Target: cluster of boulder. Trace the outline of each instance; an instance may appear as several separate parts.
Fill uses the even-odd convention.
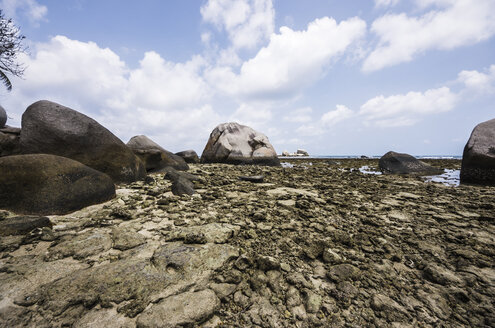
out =
[[[5,111],[0,105],[0,208],[23,214],[65,214],[95,204],[107,201],[115,196],[115,184],[144,180],[148,173],[167,173],[167,177],[172,181],[172,191],[176,194],[193,194],[194,176],[178,172],[190,169],[187,163],[218,163],[280,165],[274,149],[267,137],[246,126],[235,123],[221,124],[214,129],[200,159],[194,150],[187,150],[175,154],[166,150],[149,138],[143,135],[132,137],[126,145],[111,132],[93,119],[75,110],[50,101],[43,100],[34,103],[28,107],[22,116],[21,128],[13,128],[5,125],[7,118]]]
[[[285,150],[282,152],[281,156],[284,157],[292,157],[309,156],[309,154],[306,150],[302,149],[297,149],[296,152],[290,153],[289,151]]]

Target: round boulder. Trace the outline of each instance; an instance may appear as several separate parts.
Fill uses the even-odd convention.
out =
[[[258,132],[247,126],[233,122],[231,123],[224,123],[217,126],[212,132],[206,145],[201,157],[201,163],[216,163],[239,164],[253,164],[273,166],[281,166],[274,147],[270,143],[267,137],[263,134]]]
[[[185,150],[187,151],[182,151],[174,154],[181,157],[187,162],[185,163],[196,164],[200,162],[199,157],[195,151],[193,150]]]
[[[142,180],[146,175],[144,165],[124,143],[107,129],[91,118],[74,110],[50,101],[42,100],[30,105],[22,116],[22,128],[20,138],[21,150],[23,154],[46,153],[66,157],[75,160],[101,172],[108,174],[116,183]]]
[[[379,161],[379,165],[380,171],[386,174],[400,174],[423,175],[435,175],[442,174],[444,170],[437,168],[433,167],[423,162],[408,154],[390,151],[381,157]]]
[[[0,157],[18,154],[20,153],[20,133],[21,129],[6,126],[0,129]]]
[[[0,208],[23,214],[44,215],[66,214],[83,208],[87,206],[104,202],[115,197],[115,185],[109,176],[68,158],[45,154],[32,154],[30,155],[14,155],[0,158],[0,204]]]
[[[127,144],[127,145],[145,164],[147,172],[154,172],[159,171],[165,167],[172,167],[178,170],[188,170],[189,168],[187,164],[183,158],[172,153],[166,150],[145,135],[139,135],[131,138]]]
[[[1,105],[0,107],[0,128],[3,128],[5,126],[7,119],[7,115],[5,110]]]
[[[495,185],[495,119],[493,119],[488,121],[478,124],[474,129],[464,149],[463,154],[460,177],[461,183],[469,183],[485,185]]]

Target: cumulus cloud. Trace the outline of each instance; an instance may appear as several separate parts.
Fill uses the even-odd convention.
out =
[[[457,81],[465,85],[466,91],[473,92],[477,94],[486,94],[495,92],[495,65],[491,65],[487,72],[485,73],[474,70],[464,70],[459,73]]]
[[[220,30],[225,30],[229,37],[230,41],[235,49],[241,49],[243,48],[252,49],[268,39],[274,29],[274,20],[275,14],[271,0],[209,0],[205,5],[201,7],[201,14],[204,21],[214,24]]]
[[[421,16],[409,16],[405,13],[397,14],[387,14],[379,18],[372,23],[371,30],[378,38],[378,44],[365,60],[362,67],[364,71],[374,71],[404,62],[409,62],[419,55],[429,50],[448,50],[463,46],[477,43],[486,40],[495,34],[495,0],[478,0],[474,2],[470,0],[416,0],[416,4],[422,9],[432,9]]]
[[[256,129],[263,129],[272,118],[273,114],[269,105],[261,103],[242,103],[232,115],[230,116],[229,121],[234,121],[239,123],[245,125],[252,127]]]
[[[353,113],[350,109],[343,105],[337,105],[337,107],[335,110],[327,112],[321,117],[321,124],[326,127],[334,125],[339,122],[346,119],[350,118],[353,114]]]
[[[137,69],[131,69],[109,48],[100,48],[95,42],[82,42],[70,39],[64,36],[56,36],[46,43],[37,44],[34,48],[33,56],[24,55],[21,59],[27,66],[24,79],[15,81],[16,87],[2,103],[14,119],[11,124],[20,125],[20,115],[28,105],[40,99],[49,99],[80,111],[96,119],[119,136],[125,141],[133,135],[141,134],[145,131],[151,136],[159,136],[156,141],[167,147],[190,144],[191,142],[202,143],[220,118],[208,103],[209,97],[208,87],[200,75],[205,62],[199,55],[184,63],[175,63],[167,61],[155,52],[146,52]]]
[[[326,17],[311,22],[305,31],[295,31],[287,27],[280,27],[280,34],[272,34],[269,44],[258,52],[255,57],[243,63],[237,75],[230,67],[215,67],[208,72],[207,77],[212,85],[216,85],[220,90],[228,94],[246,98],[281,98],[294,97],[302,90],[321,78],[326,69],[336,57],[342,54],[354,42],[360,39],[366,32],[366,23],[358,18],[352,18],[338,23],[333,19]]]
[[[27,17],[31,22],[35,24],[45,19],[48,11],[47,7],[39,4],[36,0],[2,0],[0,3],[0,8],[2,8],[6,16],[15,20],[19,13],[22,15]]]
[[[427,90],[426,92],[409,92],[406,94],[402,94],[385,97],[383,95],[372,98],[360,107],[359,114],[363,116],[366,122],[379,126],[386,127],[414,125],[422,116],[439,113],[447,112],[453,109],[458,101],[458,95],[454,93],[447,87]]]

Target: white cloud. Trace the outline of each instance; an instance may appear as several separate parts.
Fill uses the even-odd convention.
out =
[[[311,107],[304,107],[292,111],[285,116],[284,116],[283,120],[288,122],[299,123],[303,123],[310,122],[312,118],[311,119],[311,115],[313,111]]]
[[[325,113],[321,118],[321,124],[326,127],[334,125],[339,122],[346,119],[352,117],[353,113],[350,109],[343,105],[337,105],[337,107],[335,110]]]
[[[495,92],[495,65],[491,65],[486,74],[475,70],[464,70],[459,73],[457,81],[464,84],[467,91],[473,92],[479,94],[487,93],[491,93]]]
[[[268,105],[260,103],[242,103],[232,115],[230,116],[229,121],[234,121],[247,126],[264,131],[268,123],[273,117],[270,107]]]
[[[25,108],[36,100],[45,99],[57,102],[82,112],[95,119],[115,133],[125,141],[134,135],[146,133],[151,137],[156,136],[156,141],[166,148],[189,145],[193,143],[202,144],[206,141],[211,130],[219,122],[220,117],[209,104],[209,90],[201,75],[205,60],[197,56],[184,63],[175,63],[167,61],[155,52],[146,52],[138,68],[131,70],[112,50],[100,48],[96,43],[75,41],[63,36],[56,36],[46,43],[38,44],[33,48],[33,56],[23,55],[21,61],[25,63],[27,68],[23,79],[15,79],[13,91],[2,101],[3,105],[14,119],[10,124],[19,125],[21,115]]]
[[[201,7],[201,13],[204,21],[214,24],[220,30],[226,31],[232,44],[235,49],[241,49],[243,48],[252,49],[268,39],[274,28],[274,20],[275,14],[271,0],[209,0],[205,5]]]
[[[0,8],[2,8],[6,16],[15,20],[19,13],[27,17],[31,22],[35,24],[45,19],[48,11],[47,7],[39,4],[36,0],[2,0],[0,3]]]
[[[295,31],[287,27],[282,27],[279,34],[272,34],[269,44],[260,50],[255,57],[243,63],[238,74],[234,73],[230,67],[216,67],[208,72],[207,77],[212,85],[216,85],[221,90],[229,94],[247,98],[282,98],[295,97],[302,90],[321,78],[333,59],[342,54],[354,42],[358,40],[366,33],[366,23],[358,18],[351,18],[338,24],[334,19],[325,17],[311,22],[305,31]]]
[[[435,6],[432,10],[419,17],[411,17],[405,14],[388,14],[379,18],[372,23],[371,31],[377,35],[379,41],[376,47],[365,60],[363,64],[363,71],[373,71],[404,62],[409,62],[419,55],[429,50],[450,50],[458,47],[477,43],[492,37],[495,33],[495,0],[479,0],[475,2],[470,0],[417,0],[416,2],[420,8],[425,9],[431,6]]]
[[[369,100],[361,106],[359,113],[364,117],[366,122],[382,127],[414,125],[422,116],[445,112],[452,110],[458,101],[458,95],[454,93],[447,87],[442,87],[437,89],[430,89],[423,93],[419,92],[413,92],[385,97],[383,95],[375,97]]]
[[[375,4],[375,7],[389,7],[394,6],[401,0],[374,0]]]

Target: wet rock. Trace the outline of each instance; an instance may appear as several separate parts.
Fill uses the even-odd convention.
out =
[[[225,123],[217,126],[210,135],[208,142],[203,151],[201,158],[201,163],[218,163],[241,164],[256,164],[274,166],[279,166],[280,162],[274,149],[266,136],[246,126],[235,123]]]
[[[28,233],[35,229],[40,228],[46,227],[51,228],[52,224],[48,217],[30,216],[19,216],[15,217],[12,217],[0,220],[0,236],[17,235],[23,235]]]
[[[360,275],[360,270],[356,267],[350,264],[337,264],[339,265],[332,266],[327,273],[327,277],[333,281],[338,282],[349,280],[356,280]]]
[[[199,292],[188,292],[167,298],[159,303],[154,305],[145,311],[137,318],[136,325],[141,328],[154,327],[166,327],[191,326],[205,321],[212,316],[214,312],[220,305],[220,301],[212,290],[207,289]]]
[[[143,244],[146,242],[146,238],[142,234],[120,227],[116,227],[112,229],[113,248],[124,251],[138,246]]]
[[[58,156],[43,154],[35,154],[31,155],[19,155],[0,157],[0,170],[2,174],[0,178],[0,208],[8,209],[18,213],[39,215],[60,214],[66,214],[94,204],[102,203],[115,197],[115,187],[113,181],[106,175],[71,159]]]
[[[199,158],[197,154],[194,150],[185,150],[187,151],[182,151],[174,154],[181,157],[187,162],[185,163],[196,164],[200,162]]]
[[[391,174],[401,174],[424,175],[435,175],[442,174],[443,170],[433,167],[425,163],[420,161],[414,157],[410,155],[402,153],[398,153],[391,151],[381,157],[379,161],[379,166],[380,170],[384,173]]]
[[[474,128],[468,141],[464,148],[461,168],[460,179],[462,183],[471,183],[485,185],[495,185],[495,119],[493,119],[479,124]]]
[[[244,181],[246,181],[256,183],[262,183],[264,179],[264,176],[262,175],[259,175],[255,176],[239,176],[239,180]]]
[[[28,107],[22,116],[22,128],[20,136],[20,141],[22,153],[27,154],[40,153],[51,154],[70,158],[94,169],[109,175],[117,183],[134,181],[144,179],[146,172],[143,164],[123,142],[96,121],[81,113],[69,108],[50,101],[43,100],[34,103]]]
[[[168,151],[144,135],[139,135],[131,138],[127,144],[127,145],[145,164],[147,172],[154,172],[166,167],[172,167],[178,170],[186,170],[189,168],[183,158]]]

